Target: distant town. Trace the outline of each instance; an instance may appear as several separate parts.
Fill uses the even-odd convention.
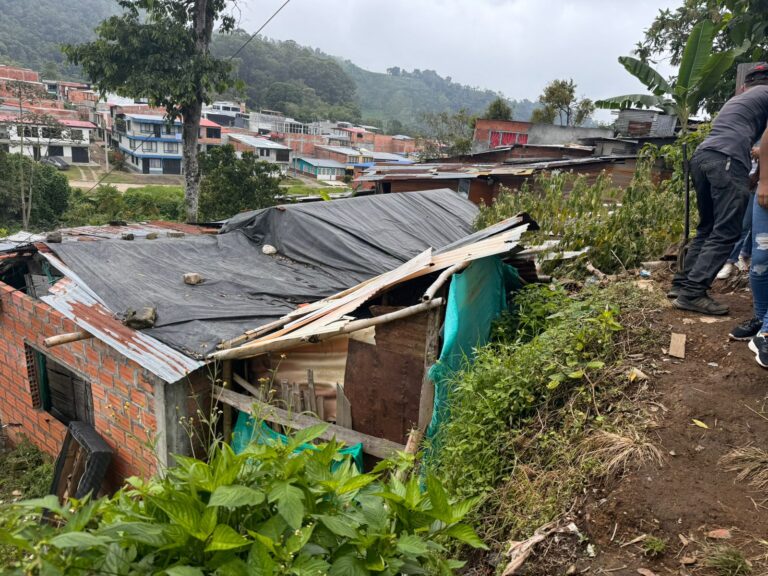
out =
[[[475,122],[470,153],[453,156],[438,154],[433,159],[426,156],[424,141],[404,134],[384,134],[379,127],[342,121],[301,122],[275,110],[249,110],[242,101],[215,101],[203,108],[198,138],[198,149],[205,153],[218,146],[231,145],[239,156],[249,151],[259,159],[278,166],[281,174],[312,180],[320,185],[363,193],[384,193],[436,188],[446,186],[477,203],[493,200],[502,186],[515,187],[528,178],[544,170],[566,169],[595,176],[605,170],[623,185],[632,177],[637,150],[648,141],[657,144],[673,142],[678,118],[656,110],[626,109],[619,111],[613,127],[585,127],[478,118]],[[0,150],[24,155],[65,169],[70,165],[109,168],[107,150],[116,156],[127,171],[140,175],[181,175],[182,171],[182,120],[168,121],[165,109],[109,93],[102,99],[89,83],[45,79],[37,71],[0,64]]]

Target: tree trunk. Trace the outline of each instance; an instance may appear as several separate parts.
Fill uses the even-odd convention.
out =
[[[183,151],[183,166],[185,182],[185,194],[186,222],[191,223],[197,223],[200,181],[200,174],[198,160],[198,134],[201,116],[202,102],[198,101],[182,109],[183,121],[182,133],[183,139],[182,147]]]
[[[197,99],[182,108],[183,124],[183,168],[185,175],[185,201],[188,223],[197,223],[198,215],[200,181],[201,177],[199,168],[197,147],[202,107],[204,100],[202,88],[198,86]],[[213,31],[214,15],[209,7],[208,0],[195,0],[193,19],[196,52],[201,56],[208,54]]]

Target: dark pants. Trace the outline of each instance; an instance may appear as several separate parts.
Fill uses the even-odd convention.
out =
[[[730,253],[741,234],[743,217],[749,200],[749,172],[747,167],[718,152],[707,150],[696,151],[691,161],[691,173],[696,191],[699,219],[695,238],[690,242],[682,271],[675,275],[673,282],[681,295],[693,298],[706,294],[720,269],[725,263]]]

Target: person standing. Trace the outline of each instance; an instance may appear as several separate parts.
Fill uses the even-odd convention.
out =
[[[676,308],[711,315],[726,315],[730,307],[711,298],[708,292],[718,272],[725,263],[742,230],[742,222],[749,198],[750,149],[761,137],[768,123],[768,65],[761,64],[752,68],[745,78],[745,91],[727,101],[713,123],[711,133],[698,147],[691,160],[691,172],[696,192],[699,221],[694,239],[690,244],[682,269],[674,277],[669,295],[675,298],[673,304]],[[763,139],[760,150],[761,165],[768,161],[768,139]],[[768,177],[758,185],[758,193],[765,187],[766,206],[768,206]]]

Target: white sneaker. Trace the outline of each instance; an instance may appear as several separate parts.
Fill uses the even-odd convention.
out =
[[[740,271],[745,272],[749,270],[750,264],[750,258],[744,258],[743,256],[739,256],[739,258],[736,264],[736,266]]]
[[[722,280],[727,279],[732,273],[734,269],[734,265],[728,261],[717,274],[716,278]]]

